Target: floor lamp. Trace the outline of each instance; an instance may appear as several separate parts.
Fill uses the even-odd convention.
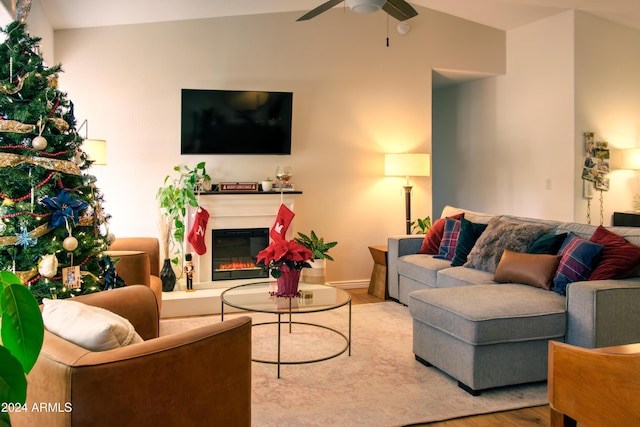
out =
[[[85,127],[85,137],[81,147],[83,151],[87,154],[87,158],[93,162],[93,165],[107,165],[106,140],[96,139],[88,139],[88,121],[89,120],[85,119],[77,130],[76,132],[79,133],[82,128]]]
[[[410,182],[410,177],[415,176],[430,176],[430,154],[405,153],[403,154],[385,154],[385,176],[402,176],[406,177],[406,182],[404,187],[405,193],[406,229],[406,234],[411,234],[411,194],[412,186]]]

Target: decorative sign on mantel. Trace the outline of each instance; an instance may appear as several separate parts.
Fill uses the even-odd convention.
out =
[[[220,184],[219,191],[223,192],[228,191],[237,191],[258,192],[258,182],[222,182]]]

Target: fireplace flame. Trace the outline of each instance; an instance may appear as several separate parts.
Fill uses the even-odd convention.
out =
[[[217,270],[225,270],[254,269],[258,269],[254,262],[244,261],[233,261],[226,263],[222,263],[218,266]]]

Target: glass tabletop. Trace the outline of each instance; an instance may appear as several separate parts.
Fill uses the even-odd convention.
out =
[[[330,285],[320,284],[300,283],[298,288],[300,293],[298,297],[276,297],[277,286],[275,281],[239,285],[225,290],[221,295],[222,303],[241,310],[270,313],[297,313],[316,312],[330,310],[346,305],[352,300],[349,293],[339,288]]]

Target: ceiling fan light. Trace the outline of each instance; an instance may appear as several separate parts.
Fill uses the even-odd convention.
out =
[[[353,12],[360,13],[369,13],[376,12],[381,9],[386,2],[386,0],[346,0],[349,7]]]

